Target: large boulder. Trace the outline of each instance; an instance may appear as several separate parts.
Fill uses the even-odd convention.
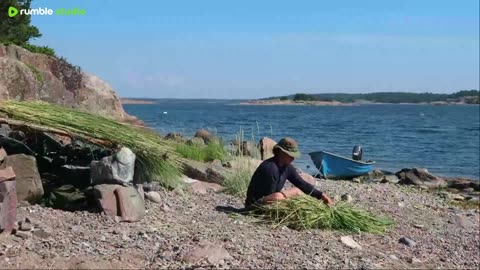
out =
[[[200,129],[198,130],[197,130],[194,136],[196,138],[200,138],[206,143],[208,143],[213,136],[212,135],[208,130],[204,129]]]
[[[447,184],[445,180],[439,177],[433,175],[429,173],[427,169],[423,168],[413,168],[411,169],[405,168],[395,174],[400,180],[398,184],[405,184],[412,185],[425,186],[429,188],[437,188],[446,186]]]
[[[92,182],[95,184],[111,183],[114,184],[124,184],[129,183],[133,181],[135,165],[136,156],[129,148],[123,147],[118,152],[110,156],[102,158],[100,161],[91,161],[91,174]]]
[[[215,183],[222,184],[225,178],[226,169],[221,166],[222,165],[215,162],[209,163],[205,163],[189,160],[183,163],[184,172],[183,170],[184,174],[190,178],[195,179],[202,181]]]
[[[94,186],[94,193],[101,210],[106,214],[112,216],[121,216],[121,221],[132,222],[140,220],[146,213],[144,201],[135,187],[131,186],[123,187],[125,186],[110,184],[103,184]]]
[[[8,167],[0,171],[0,233],[11,233],[14,227],[16,220],[17,197],[16,188],[15,173],[11,167]]]
[[[267,137],[262,137],[264,138],[260,139],[258,146],[260,153],[261,160],[265,160],[271,157],[273,157],[273,148],[276,144],[277,143],[273,140]]]
[[[114,118],[118,120],[142,125],[144,123],[136,118],[129,115],[125,112],[119,99],[111,86],[106,83],[97,77],[81,71],[79,67],[75,67],[64,60],[42,54],[34,53],[20,47],[13,45],[0,45],[0,99],[33,100],[39,100],[64,106],[76,108],[93,113]]]
[[[15,155],[11,155],[6,157],[4,162],[1,168],[12,167],[15,173],[16,177],[16,185],[17,197],[18,201],[27,201],[33,204],[38,202],[41,200],[44,193],[42,182],[39,173],[35,157],[22,154]]]

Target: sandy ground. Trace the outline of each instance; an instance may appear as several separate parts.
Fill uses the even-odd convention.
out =
[[[133,223],[116,223],[112,217],[86,212],[67,212],[34,206],[19,207],[18,221],[28,217],[37,228],[42,228],[50,235],[35,236],[25,239],[12,235],[0,237],[0,268],[44,269],[61,268],[163,268],[167,267],[182,268],[200,267],[227,268],[355,268],[359,269],[392,268],[402,269],[421,268],[451,268],[478,269],[480,265],[479,209],[465,210],[453,207],[439,196],[413,187],[377,183],[363,184],[341,181],[327,181],[320,182],[321,188],[332,196],[347,193],[353,197],[353,203],[377,214],[389,216],[395,220],[395,226],[384,235],[358,234],[322,230],[296,231],[284,227],[274,228],[267,224],[260,224],[254,217],[224,213],[223,209],[230,207],[237,208],[242,207],[242,200],[222,193],[212,193],[204,195],[180,194],[173,192],[161,193],[163,202],[159,204],[147,202],[148,213],[141,221]],[[212,243],[217,247],[225,249],[231,257],[214,263],[206,259],[191,263],[183,262],[184,256],[203,243]],[[350,235],[363,249],[350,248],[341,242],[340,237]],[[411,247],[398,242],[401,237],[407,237],[415,241],[416,245]]]

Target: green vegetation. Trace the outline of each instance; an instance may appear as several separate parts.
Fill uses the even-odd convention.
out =
[[[30,69],[34,75],[36,79],[38,82],[43,83],[44,79],[43,81],[43,77],[42,75],[34,66],[30,65],[27,64],[27,65]]]
[[[262,219],[272,223],[276,226],[287,226],[293,229],[301,230],[304,229],[330,229],[347,231],[352,232],[358,232],[383,233],[394,223],[389,219],[375,216],[363,210],[353,207],[346,203],[338,203],[332,206],[328,206],[321,201],[307,195],[297,197],[280,201],[267,205],[259,206],[258,210],[255,210],[255,214]]]
[[[35,128],[60,130],[68,133],[75,137],[100,145],[114,148],[120,146],[125,146],[131,149],[137,156],[136,172],[139,179],[146,182],[157,181],[165,187],[174,188],[182,183],[180,178],[181,160],[171,143],[159,136],[156,132],[141,128],[138,128],[107,118],[80,111],[42,102],[26,102],[4,101],[0,103],[0,112],[6,114],[9,119],[24,121],[25,125]]]
[[[30,24],[31,20],[30,15],[26,15],[16,16],[11,18],[6,15],[10,6],[17,8],[18,10],[23,9],[29,9],[31,4],[31,0],[2,0],[0,3],[0,11],[2,15],[0,18],[0,44],[6,44],[4,45],[14,44],[33,52],[40,53],[52,56],[56,56],[54,50],[45,46],[38,46],[30,44],[29,41],[32,39],[38,38],[42,36],[38,28]]]
[[[479,90],[463,90],[461,91],[450,94],[419,93],[399,92],[383,92],[363,94],[328,93],[322,94],[310,94],[298,93],[291,96],[275,97],[267,98],[262,100],[280,99],[282,100],[305,101],[336,101],[346,103],[361,101],[380,103],[418,103],[441,102],[458,102],[462,101],[468,104],[480,104],[480,94]]]
[[[178,144],[176,147],[176,152],[185,158],[193,160],[205,162],[212,161],[216,159],[223,161],[227,158],[227,152],[224,147],[222,143],[213,141],[203,145],[193,143],[189,145],[187,144]]]
[[[233,163],[233,168],[225,177],[223,184],[226,187],[225,192],[240,198],[245,198],[246,193],[252,176],[256,168],[249,158],[242,158],[238,156],[230,163]]]

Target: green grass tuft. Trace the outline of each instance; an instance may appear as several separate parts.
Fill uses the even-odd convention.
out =
[[[37,70],[34,66],[27,64],[27,65],[34,75],[37,81],[41,83],[45,82],[44,81],[43,77],[40,71]]]
[[[385,232],[394,222],[387,218],[378,217],[366,211],[353,207],[347,203],[343,202],[338,203],[332,206],[328,206],[321,201],[306,195],[276,202],[272,204],[259,206],[257,210],[253,214],[265,221],[272,223],[276,226],[287,226],[293,229],[299,230],[308,229],[331,229],[352,232],[367,232],[380,234]]]
[[[225,176],[224,182],[222,184],[225,188],[225,192],[232,195],[237,196],[235,197],[245,198],[249,183],[254,172],[256,167],[249,159],[245,159],[240,157],[237,157],[230,162],[236,166],[232,170],[228,172]]]
[[[44,127],[61,130],[69,133],[78,138],[92,141],[92,139],[110,143],[112,147],[119,146],[124,146],[129,148],[137,155],[136,174],[141,180],[146,182],[157,181],[165,187],[174,188],[182,183],[180,176],[181,172],[181,159],[176,153],[171,143],[160,137],[158,133],[144,128],[138,128],[107,118],[80,111],[42,102],[29,102],[5,101],[0,103],[0,111],[7,115],[11,119],[18,120]]]
[[[193,145],[181,144],[176,145],[176,152],[184,158],[199,161],[206,162],[216,160],[225,161],[227,157],[227,152],[224,147],[224,145],[219,142],[210,142],[205,145],[191,144]]]

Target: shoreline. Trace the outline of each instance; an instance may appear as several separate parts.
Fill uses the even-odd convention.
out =
[[[129,104],[145,105],[146,104],[156,104],[157,102],[153,100],[142,99],[130,98],[120,98],[120,101],[122,105]]]
[[[346,103],[335,101],[302,101],[296,102],[291,100],[287,101],[275,100],[249,100],[251,101],[241,102],[237,105],[246,106],[256,106],[254,105],[263,106],[350,106],[373,105],[428,105],[439,106],[466,105],[470,105],[479,106],[479,104],[471,104],[463,102],[432,102],[410,103],[396,103],[374,102],[354,102]]]

